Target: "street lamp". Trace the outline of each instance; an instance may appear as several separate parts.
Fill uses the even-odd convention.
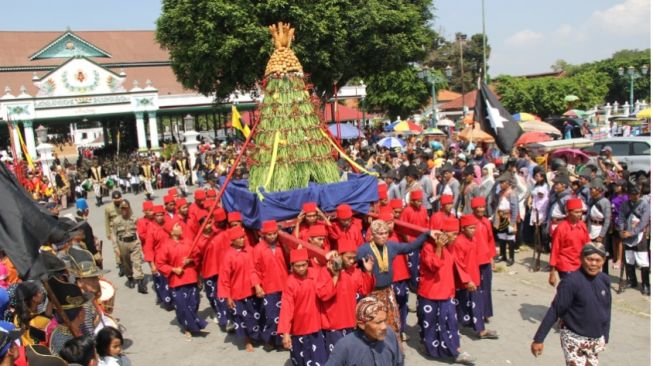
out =
[[[642,75],[647,75],[648,71],[648,65],[644,65],[640,67],[641,73],[637,73],[634,66],[629,66],[627,69],[627,76],[629,79],[630,84],[629,87],[629,92],[630,99],[629,97],[630,108],[634,108],[633,102],[634,96],[633,86],[634,84],[634,80],[644,76]],[[618,72],[619,76],[624,76],[624,67],[619,67]]]
[[[190,131],[194,129],[195,119],[192,115],[188,114],[183,118],[184,124],[184,131],[186,132]]]
[[[457,33],[456,36],[456,41],[459,45],[460,63],[460,78],[462,98],[463,116],[467,115],[466,114],[465,96],[464,79],[464,67],[463,50],[463,46],[467,40],[467,34]]]
[[[432,106],[432,110],[431,127],[434,128],[437,122],[436,111],[436,105],[437,101],[435,85],[447,82],[451,79],[452,71],[451,66],[447,66],[445,69],[446,80],[441,77],[441,74],[436,73],[434,70],[425,68],[418,72],[418,77],[424,80],[430,84],[431,88]]]
[[[43,176],[48,178],[50,182],[53,182],[51,175],[50,165],[51,165],[54,159],[53,155],[54,145],[47,143],[48,128],[42,125],[41,125],[35,130],[39,143],[36,149],[40,157],[41,165]]]

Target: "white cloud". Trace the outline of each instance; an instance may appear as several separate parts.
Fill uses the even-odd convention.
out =
[[[607,9],[593,12],[587,24],[589,32],[599,27],[601,31],[617,35],[635,35],[648,34],[650,30],[650,0],[625,0],[624,2],[613,6]]]
[[[514,34],[507,39],[506,39],[505,43],[510,46],[525,46],[531,44],[536,41],[541,40],[544,34],[536,32],[529,30],[523,30]]]

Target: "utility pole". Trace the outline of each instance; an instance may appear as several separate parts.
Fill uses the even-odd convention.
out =
[[[482,72],[483,77],[482,79],[486,84],[488,83],[487,72],[487,57],[486,53],[487,41],[485,25],[485,0],[481,0],[482,2],[482,22],[483,44],[483,68]]]
[[[462,98],[462,102],[463,116],[467,115],[466,114],[465,105],[465,98],[464,75],[464,70],[463,47],[463,43],[465,43],[467,36],[466,34],[458,33],[456,35],[456,40],[459,45],[460,61],[460,78]]]

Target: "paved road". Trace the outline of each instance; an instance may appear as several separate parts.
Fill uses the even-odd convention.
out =
[[[197,366],[222,364],[253,365],[290,365],[288,352],[266,352],[260,347],[250,354],[234,341],[234,336],[223,334],[215,323],[210,322],[205,336],[195,338],[190,342],[185,341],[176,323],[174,312],[167,312],[155,305],[155,295],[151,288],[149,295],[142,295],[124,286],[124,279],[118,279],[115,269],[106,277],[118,287],[115,312],[126,329],[125,336],[128,346],[126,352],[135,365],[190,365]],[[527,270],[532,251],[523,247],[514,266],[495,274],[493,285],[495,316],[487,327],[499,331],[500,340],[477,340],[465,330],[461,337],[462,348],[477,357],[477,365],[560,365],[562,360],[558,334],[552,331],[546,339],[544,355],[537,359],[533,358],[529,349],[531,340],[555,293],[554,289],[548,285],[546,272],[532,273]],[[650,298],[644,297],[633,289],[621,295],[614,294],[610,345],[601,356],[602,365],[634,366],[650,365]],[[437,361],[428,360],[417,352],[418,329],[415,314],[410,312],[406,365],[422,365],[441,364]],[[97,236],[105,238],[102,208],[97,208],[93,205],[94,199],[90,198],[91,212],[89,220]],[[140,209],[144,196],[125,195],[140,216]],[[114,262],[110,246],[105,244],[104,253],[106,268],[114,268]],[[207,301],[203,296],[200,308],[202,316],[207,317],[210,313]],[[156,193],[160,202],[165,192],[160,191]],[[411,294],[411,303],[416,298]]]

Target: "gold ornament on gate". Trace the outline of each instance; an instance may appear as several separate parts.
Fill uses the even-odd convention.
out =
[[[266,67],[265,74],[266,77],[271,74],[278,73],[282,74],[295,72],[299,73],[303,73],[303,69],[301,64],[296,56],[290,47],[294,36],[295,29],[291,27],[289,23],[284,23],[280,22],[275,25],[270,25],[269,29],[275,44],[275,49]]]

